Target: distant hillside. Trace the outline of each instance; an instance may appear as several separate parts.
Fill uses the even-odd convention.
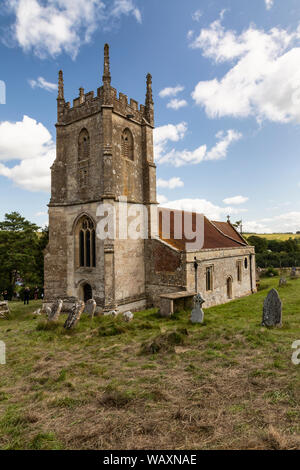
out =
[[[257,233],[243,233],[243,235],[246,239],[247,238],[251,236],[257,236],[268,239],[269,240],[274,240],[274,239],[278,240],[285,241],[291,238],[294,239],[298,239],[300,238],[300,234],[278,233],[267,234]]]

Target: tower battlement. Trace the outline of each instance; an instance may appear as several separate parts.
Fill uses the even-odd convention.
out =
[[[63,71],[59,71],[59,79],[57,105],[58,111],[58,125],[65,125],[95,113],[100,112],[103,106],[109,106],[113,108],[113,112],[119,114],[128,119],[141,123],[145,120],[150,126],[154,127],[154,115],[152,95],[152,78],[150,74],[147,75],[147,88],[145,104],[140,104],[133,98],[128,99],[127,95],[121,92],[118,93],[116,89],[111,86],[110,68],[109,61],[109,47],[106,43],[104,50],[104,64],[103,85],[97,89],[96,95],[93,90],[85,94],[84,88],[79,88],[79,96],[73,99],[72,107],[70,102],[65,102],[64,95]]]

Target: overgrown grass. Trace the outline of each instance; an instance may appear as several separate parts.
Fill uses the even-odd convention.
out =
[[[169,319],[160,317],[156,309],[136,313],[133,322],[127,323],[120,318],[97,317],[92,320],[84,315],[74,331],[66,331],[63,327],[66,316],[62,315],[57,324],[49,324],[41,317],[34,318],[32,312],[41,306],[39,302],[33,302],[28,306],[11,302],[11,320],[0,320],[0,339],[6,342],[8,364],[0,366],[0,449],[177,449],[181,448],[200,449],[284,449],[300,447],[300,367],[291,364],[292,342],[300,339],[300,280],[289,281],[287,286],[278,289],[278,278],[261,280],[261,289],[257,294],[205,310],[205,322],[201,325],[192,325],[189,321],[190,312],[182,312]],[[283,328],[266,329],[261,326],[263,300],[271,287],[277,287],[283,302]]]

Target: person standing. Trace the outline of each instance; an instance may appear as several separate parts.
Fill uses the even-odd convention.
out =
[[[4,301],[8,301],[8,292],[6,289],[3,293],[3,295]]]
[[[38,300],[38,296],[39,290],[37,286],[36,286],[34,290],[34,300]]]
[[[30,291],[29,287],[25,287],[24,294],[24,305],[27,304],[28,306],[29,302]]]

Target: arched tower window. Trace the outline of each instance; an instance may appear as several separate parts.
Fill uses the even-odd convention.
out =
[[[86,187],[88,185],[89,177],[89,169],[90,147],[90,140],[88,131],[86,129],[82,129],[79,135],[78,142],[78,171],[79,187],[82,188]]]
[[[133,144],[133,137],[131,131],[127,128],[122,132],[121,139],[121,156],[132,160],[134,159],[134,153],[133,149],[134,145]]]
[[[78,240],[76,244],[78,252],[77,255],[78,263],[79,267],[96,267],[96,239],[95,226],[93,221],[87,216],[83,216],[79,221],[75,233]]]

